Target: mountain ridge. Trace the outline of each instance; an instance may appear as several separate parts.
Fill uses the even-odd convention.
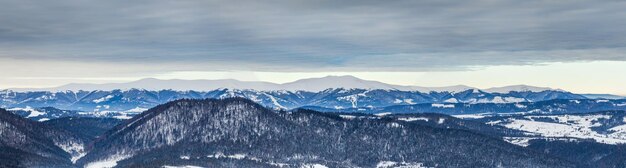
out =
[[[474,89],[458,92],[428,92],[389,90],[378,89],[374,90],[366,89],[328,89],[318,92],[296,91],[267,91],[245,90],[219,89],[205,92],[197,91],[180,91],[168,90],[154,91],[135,89],[129,90],[97,91],[30,92],[0,91],[0,106],[17,110],[50,106],[60,109],[69,110],[68,115],[77,111],[102,113],[102,115],[113,112],[124,112],[137,113],[163,103],[184,98],[191,98],[195,99],[212,98],[242,97],[250,99],[267,107],[286,109],[291,109],[306,106],[315,106],[338,109],[355,108],[375,108],[399,105],[408,105],[428,103],[502,103],[535,102],[556,99],[586,99],[586,97],[568,92],[554,91],[531,92],[489,93]],[[31,113],[27,115],[46,117],[40,113]]]
[[[97,84],[87,83],[72,83],[56,87],[46,88],[9,88],[4,90],[25,91],[67,91],[65,90],[78,91],[82,90],[89,91],[98,90],[109,91],[117,89],[125,90],[134,89],[159,90],[167,90],[186,91],[190,90],[201,91],[206,91],[220,89],[238,89],[243,90],[248,89],[264,91],[278,90],[295,91],[308,91],[319,92],[330,88],[335,89],[339,88],[352,89],[382,89],[408,91],[433,92],[458,92],[473,89],[477,89],[492,93],[507,93],[511,91],[532,91],[537,92],[547,90],[551,90],[564,91],[559,89],[554,89],[546,87],[540,87],[525,85],[514,85],[481,89],[474,87],[463,85],[458,85],[434,87],[430,87],[406,85],[398,85],[385,83],[378,81],[361,79],[350,75],[342,76],[328,76],[316,78],[307,78],[285,83],[276,83],[260,81],[244,81],[233,79],[196,80],[168,79],[146,78],[130,82],[110,83]]]

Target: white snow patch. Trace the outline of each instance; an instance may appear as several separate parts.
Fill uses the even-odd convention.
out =
[[[413,105],[417,103],[413,102],[415,100],[411,99],[404,99],[404,102],[408,104]]]
[[[31,113],[26,117],[28,118],[35,117],[46,114],[45,112],[41,112],[33,109],[29,112]]]
[[[7,110],[10,111],[26,111],[30,112],[28,116],[26,118],[36,117],[42,115],[46,114],[47,113],[38,111],[35,109],[29,106],[24,107],[26,108],[12,108]]]
[[[106,96],[98,99],[94,99],[92,102],[96,103],[100,103],[106,101],[107,101],[115,96],[111,95],[108,95]]]
[[[596,100],[596,103],[604,103],[609,102],[609,100],[603,99],[599,100]]]
[[[116,166],[118,161],[123,160],[130,157],[132,155],[115,155],[115,156],[99,161],[89,163],[85,165],[85,168],[111,168]]]
[[[394,128],[400,128],[403,126],[395,122],[391,122],[393,123],[389,123],[388,126]]]
[[[504,137],[503,140],[512,144],[518,145],[519,146],[526,147],[530,145],[528,142],[534,138],[526,137]]]
[[[243,154],[235,154],[233,155],[227,156],[227,157],[235,159],[240,159],[238,160],[243,159],[247,156]]]
[[[388,168],[393,166],[397,164],[397,162],[389,161],[383,161],[379,162],[376,166],[376,168]]]
[[[491,103],[508,103],[519,102],[523,102],[526,100],[522,98],[512,97],[505,97],[495,96],[491,101]]]
[[[300,167],[301,168],[328,168],[327,166],[320,164],[305,164]]]
[[[485,116],[481,114],[464,114],[460,115],[451,115],[454,117],[464,119],[477,119],[484,118]]]
[[[439,124],[443,124],[445,122],[445,118],[438,118],[440,119],[436,122]]]
[[[431,107],[444,108],[455,108],[455,105],[453,104],[431,104]]]
[[[220,158],[224,158],[237,159],[239,160],[247,158],[245,154],[237,154],[229,155],[225,155],[222,153],[216,153],[212,155],[207,155],[208,158],[215,158],[219,159]],[[249,160],[258,160],[260,159],[252,158]]]
[[[390,112],[382,112],[384,113],[380,113],[374,114],[377,116],[383,116],[393,114]]]
[[[149,109],[146,108],[136,107],[135,108],[124,111],[124,112],[129,113],[140,113],[145,111]]]
[[[409,117],[407,118],[398,118],[398,120],[410,122],[412,121],[416,121],[420,120],[428,122],[429,120],[429,118],[421,117]]]
[[[178,166],[170,166],[166,165],[161,168],[205,168],[203,167],[190,165]]]
[[[381,161],[377,163],[376,168],[428,168],[424,166],[423,163],[411,163],[403,162],[385,161]]]
[[[502,122],[502,120],[497,120],[495,121],[490,121],[485,123],[485,124],[492,125],[492,126],[498,124]]]
[[[352,119],[356,118],[356,116],[350,115],[338,115],[342,118],[347,119]]]
[[[530,140],[539,139],[543,139],[551,141],[563,141],[574,142],[578,141],[578,139],[568,138],[563,138],[545,137],[504,137],[503,140],[515,145],[526,147],[531,144],[529,142]]]
[[[454,98],[451,98],[444,100],[444,102],[449,103],[458,103],[459,102],[458,99]]]
[[[128,114],[123,114],[121,115],[113,116],[113,118],[125,120],[126,119],[130,119],[133,117],[131,116],[126,115]]]
[[[343,101],[347,101],[351,102],[352,106],[352,108],[356,108],[358,104],[357,105],[358,97],[359,95],[357,94],[355,95],[345,96],[341,97],[337,97],[337,100]]]
[[[527,106],[522,104],[517,103],[514,105],[518,108],[527,108]]]

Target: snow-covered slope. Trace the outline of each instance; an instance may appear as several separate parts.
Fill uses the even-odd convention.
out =
[[[583,139],[591,139],[599,143],[610,144],[626,144],[626,111],[610,111],[606,112],[552,115],[519,115],[509,116],[489,117],[477,119],[491,125],[498,125],[517,130],[528,132],[528,137],[513,137],[507,139],[511,141],[522,145],[527,145],[528,140],[533,139],[559,139],[571,141],[570,138]]]

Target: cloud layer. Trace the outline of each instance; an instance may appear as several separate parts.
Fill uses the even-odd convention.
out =
[[[165,71],[187,70],[202,71],[227,70],[276,71],[440,71],[455,70],[492,65],[519,65],[557,62],[607,60],[626,61],[626,1],[480,1],[402,0],[394,1],[362,0],[334,1],[330,0],[308,1],[293,0],[257,1],[149,1],[145,0],[129,1],[116,0],[106,1],[63,0],[46,2],[25,0],[3,0],[0,6],[0,58],[10,59],[142,64],[153,65],[171,64]]]

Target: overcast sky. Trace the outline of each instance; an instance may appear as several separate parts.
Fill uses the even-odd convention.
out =
[[[21,87],[46,87],[72,82],[98,82],[127,81],[148,77],[175,78],[229,78],[283,82],[300,78],[337,74],[349,74],[390,83],[431,86],[464,84],[482,87],[516,84],[530,84],[568,89],[579,92],[596,92],[626,94],[626,63],[626,1],[453,1],[441,0],[423,1],[337,0],[223,1],[164,1],[154,0],[116,1],[57,0],[53,1],[0,0],[0,88]],[[594,84],[584,82],[586,78],[593,79]],[[511,80],[509,75],[515,75],[521,79]],[[585,69],[577,76],[572,71]],[[546,73],[530,73],[539,70]]]

